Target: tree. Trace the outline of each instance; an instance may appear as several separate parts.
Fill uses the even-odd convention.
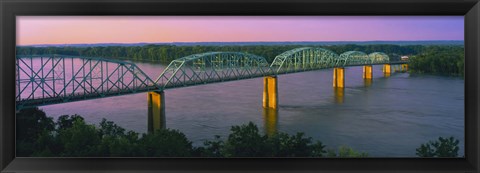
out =
[[[138,143],[139,138],[139,134],[132,131],[125,133],[125,129],[117,125],[111,121],[107,121],[104,117],[100,123],[100,127],[98,130],[99,134],[101,137],[101,142],[99,146],[99,155],[104,156],[121,156],[125,157],[130,156],[140,156],[139,151],[139,147]]]
[[[71,116],[67,115],[63,115],[58,118],[56,124],[58,130],[64,130],[72,127],[75,121],[79,120],[80,121],[84,121],[84,118],[79,115],[75,114]]]
[[[298,133],[291,136],[285,133],[277,133],[268,139],[269,145],[273,150],[272,156],[279,157],[307,157],[311,156],[316,157],[321,157],[326,151],[324,150],[325,146],[321,142],[317,141],[318,142],[312,145],[312,137],[304,137],[304,133]]]
[[[199,147],[198,149],[201,154],[199,155],[206,157],[322,157],[326,151],[324,150],[325,146],[320,142],[313,143],[312,137],[304,137],[304,133],[298,133],[294,135],[290,135],[286,133],[277,133],[270,136],[260,134],[257,126],[250,121],[248,124],[239,126],[232,126],[231,131],[226,141],[222,141],[219,136],[216,136],[214,141],[207,141],[204,143],[205,147]]]
[[[368,153],[364,152],[360,152],[355,150],[352,148],[345,146],[341,146],[338,148],[338,152],[332,149],[328,150],[327,156],[330,157],[368,157]]]
[[[52,118],[47,118],[43,111],[34,108],[21,111],[17,116],[20,127],[25,127],[18,130],[17,135],[21,135],[17,140],[17,156],[36,156],[47,157],[51,156],[74,157],[85,156],[89,157],[100,156],[171,157],[188,157],[192,156],[213,157],[321,157],[326,153],[324,145],[319,141],[313,142],[312,137],[305,137],[303,133],[292,135],[285,133],[277,133],[271,136],[261,135],[257,126],[251,122],[247,124],[238,126],[232,126],[231,132],[225,141],[221,140],[220,136],[216,136],[214,141],[205,141],[204,146],[198,147],[193,147],[192,142],[188,140],[184,134],[177,130],[167,129],[160,129],[152,133],[144,134],[140,137],[138,133],[127,131],[113,122],[102,119],[98,127],[93,125],[86,124],[83,118],[79,115],[61,115],[54,124]],[[31,126],[23,126],[27,124]]]
[[[267,136],[261,136],[258,129],[256,125],[250,122],[246,125],[236,126],[231,127],[231,133],[228,137],[227,141],[225,142],[223,154],[226,157],[255,157],[270,156],[271,148],[266,144]]]
[[[44,112],[36,107],[34,108],[22,109],[16,115],[16,130],[17,152],[17,156],[27,156],[31,155],[35,152],[44,149],[47,144],[45,144],[51,133],[54,129],[54,123],[52,118],[46,116]],[[40,140],[40,142],[37,141]]]
[[[194,149],[194,156],[211,157],[223,157],[222,149],[224,148],[224,141],[221,140],[219,135],[215,135],[214,138],[215,139],[214,141],[210,141],[208,140],[204,142],[204,147],[198,147]]]
[[[75,119],[71,127],[63,129],[58,129],[58,141],[62,144],[63,150],[60,154],[60,156],[98,156],[98,146],[101,142],[100,137],[95,127],[95,126],[86,124],[83,119]]]
[[[416,149],[416,155],[420,157],[457,157],[459,148],[458,146],[459,142],[460,141],[452,137],[447,138],[439,137],[437,141],[430,141],[427,143],[423,144],[422,143],[420,147]]]
[[[457,75],[464,76],[464,46],[429,46],[424,48],[426,49],[420,54],[410,57],[409,68],[412,72],[421,73],[427,73],[445,75]]]
[[[186,157],[191,156],[192,150],[192,142],[187,139],[185,135],[177,130],[167,129],[159,129],[152,133],[147,134],[143,134],[142,138],[139,141],[139,150],[142,152],[141,156],[158,157]]]

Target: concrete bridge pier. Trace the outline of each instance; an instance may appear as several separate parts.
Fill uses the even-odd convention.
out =
[[[386,77],[390,76],[391,72],[391,65],[389,64],[384,64],[383,67],[383,72],[385,77]]]
[[[148,133],[151,133],[159,129],[163,129],[166,128],[165,113],[165,100],[164,91],[151,91],[153,92],[148,92],[147,96],[148,108]]]
[[[366,79],[372,79],[373,76],[372,65],[366,65],[364,66],[363,67],[363,78]]]
[[[345,84],[345,75],[344,70],[345,72],[344,68],[334,68],[333,75],[333,87],[336,88],[344,88]]]
[[[407,72],[408,70],[408,64],[403,64],[401,65],[402,69],[402,72]]]
[[[278,99],[278,91],[277,76],[266,76],[268,77],[264,77],[264,82],[263,101],[263,108],[266,108],[277,109]]]

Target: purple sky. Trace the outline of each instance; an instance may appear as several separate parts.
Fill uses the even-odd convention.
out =
[[[44,44],[106,43],[169,42],[227,42],[260,41],[354,41],[393,40],[464,40],[464,16],[459,16],[292,16],[288,17],[282,16],[183,16],[142,16],[116,17],[112,16],[94,17],[80,16],[76,17],[70,16],[17,16],[17,45]]]

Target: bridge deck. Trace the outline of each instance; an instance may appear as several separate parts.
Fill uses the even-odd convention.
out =
[[[329,50],[323,48],[303,47],[290,50],[276,56],[272,63],[268,63],[265,58],[247,53],[235,52],[209,52],[192,55],[173,60],[155,81],[151,79],[139,68],[133,63],[111,59],[63,55],[17,55],[16,74],[16,102],[17,110],[28,107],[48,105],[62,103],[146,92],[231,81],[286,74],[303,72],[340,67],[348,67],[369,65],[396,64],[408,64],[408,61],[389,61],[389,56],[381,52],[375,52],[368,54],[357,51],[348,51],[339,55]]]
[[[107,93],[97,93],[87,94],[79,93],[72,95],[68,97],[46,97],[38,99],[28,99],[17,101],[15,105],[18,105],[18,109],[26,108],[36,106],[42,106],[63,103],[95,99],[116,96],[141,93],[145,92],[154,91],[164,90],[169,89],[186,87],[216,83],[234,81],[240,80],[257,78],[274,75],[281,75],[295,73],[305,72],[335,68],[333,67],[327,67],[329,68],[305,69],[301,68],[290,71],[283,71],[275,73],[272,72],[265,75],[255,75],[234,77],[224,78],[217,80],[207,80],[202,82],[196,81],[191,81],[184,83],[180,85],[170,84],[165,85],[163,89],[153,85],[141,88],[137,88],[134,90],[129,89],[119,90],[113,90]],[[405,64],[405,61],[399,61],[395,62],[384,63],[362,64],[354,64],[341,67],[352,67],[368,65],[378,65],[389,64],[393,65],[398,64]]]

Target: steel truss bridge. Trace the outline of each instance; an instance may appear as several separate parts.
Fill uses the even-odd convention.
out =
[[[328,49],[309,47],[291,49],[277,56],[270,65],[265,58],[251,54],[239,52],[211,52],[196,54],[173,60],[167,67],[154,81],[133,63],[104,58],[62,55],[16,55],[16,102],[17,110],[29,107],[56,104],[91,99],[154,91],[162,91],[167,89],[222,82],[308,71],[331,68],[384,64],[406,64],[406,61],[390,61],[389,56],[381,52],[376,52],[368,54],[358,51],[349,51],[339,55]]]

